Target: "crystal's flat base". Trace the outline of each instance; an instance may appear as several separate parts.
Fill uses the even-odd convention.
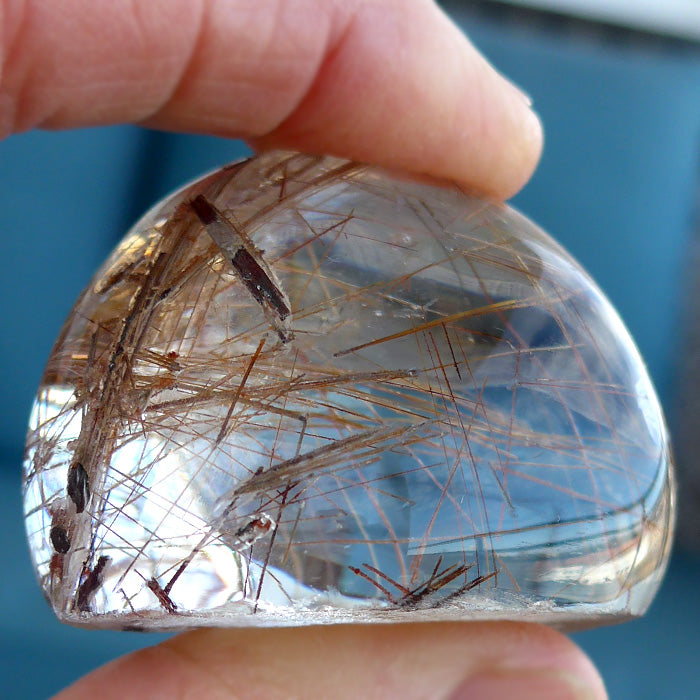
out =
[[[511,621],[544,624],[567,633],[630,621],[639,618],[644,611],[633,615],[634,605],[628,600],[615,599],[604,603],[561,605],[546,600],[534,601],[515,594],[509,594],[500,603],[484,595],[473,595],[469,599],[435,608],[398,610],[381,605],[360,605],[354,608],[344,608],[328,605],[296,611],[290,608],[252,613],[251,605],[237,603],[212,611],[185,611],[167,615],[158,610],[119,614],[109,613],[98,616],[86,615],[58,615],[62,622],[78,627],[115,630],[158,632],[178,632],[193,628],[226,628],[247,627],[262,628],[341,624],[368,624],[373,623],[392,624],[418,622],[457,622]],[[620,615],[620,608],[628,611]]]
[[[574,605],[564,608],[556,608],[546,603],[536,604],[515,613],[511,608],[471,600],[468,606],[451,605],[440,609],[401,611],[372,608],[355,611],[342,611],[335,608],[323,609],[313,612],[277,614],[261,613],[252,616],[246,611],[222,610],[210,613],[202,612],[183,612],[164,618],[158,613],[107,613],[98,617],[82,616],[71,616],[59,617],[62,622],[73,626],[94,629],[166,633],[174,633],[194,628],[232,628],[249,627],[262,628],[316,626],[339,624],[369,624],[376,623],[389,624],[423,622],[458,622],[511,621],[544,624],[566,633],[571,633],[602,626],[618,624],[641,617],[617,613],[616,604],[611,604],[609,613],[599,610],[590,611],[590,606]]]

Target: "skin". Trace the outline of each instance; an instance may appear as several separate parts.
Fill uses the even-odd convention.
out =
[[[521,189],[535,168],[542,146],[542,129],[525,96],[497,73],[431,0],[152,0],[148,2],[103,0],[0,0],[0,137],[33,128],[58,129],[130,122],[157,128],[243,138],[259,149],[278,147],[339,155],[403,170],[436,180],[453,180],[470,189],[503,199]],[[272,700],[334,698],[446,700],[501,698],[606,698],[604,687],[594,666],[571,641],[551,629],[529,624],[495,622],[329,627],[271,630],[201,630],[179,635],[158,646],[129,655],[94,672],[57,696],[61,700],[133,698]]]

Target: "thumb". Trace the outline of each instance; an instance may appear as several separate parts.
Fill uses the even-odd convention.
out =
[[[510,698],[521,700],[605,700],[607,696],[599,675],[587,657],[566,637],[545,627],[524,623],[499,622],[435,623],[266,629],[200,630],[177,636],[154,648],[143,650],[107,665],[60,694],[55,700],[120,700],[124,698],[202,700],[284,700],[358,700],[490,700]]]

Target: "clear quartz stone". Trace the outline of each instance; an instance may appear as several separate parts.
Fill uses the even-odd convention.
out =
[[[31,414],[23,471],[26,525],[34,566],[44,592],[61,621],[95,627],[161,630],[192,626],[281,625],[433,619],[531,619],[572,629],[642,615],[659,585],[669,551],[673,518],[672,468],[663,416],[639,354],[616,312],[580,266],[544,233],[514,210],[460,192],[399,179],[379,170],[331,158],[272,153],[228,167],[197,181],[154,207],[127,235],[77,301],[52,351]]]

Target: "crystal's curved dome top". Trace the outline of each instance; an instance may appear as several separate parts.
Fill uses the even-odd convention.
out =
[[[672,521],[671,467],[663,418],[643,364],[616,312],[577,263],[537,227],[511,209],[450,190],[402,180],[375,169],[334,159],[275,153],[230,166],[183,189],[152,209],[121,243],[76,303],[52,352],[34,404],[25,459],[26,524],[38,577],[59,618],[78,624],[157,629],[192,625],[279,624],[465,617],[509,617],[578,625],[638,615],[648,606],[665,565]]]

